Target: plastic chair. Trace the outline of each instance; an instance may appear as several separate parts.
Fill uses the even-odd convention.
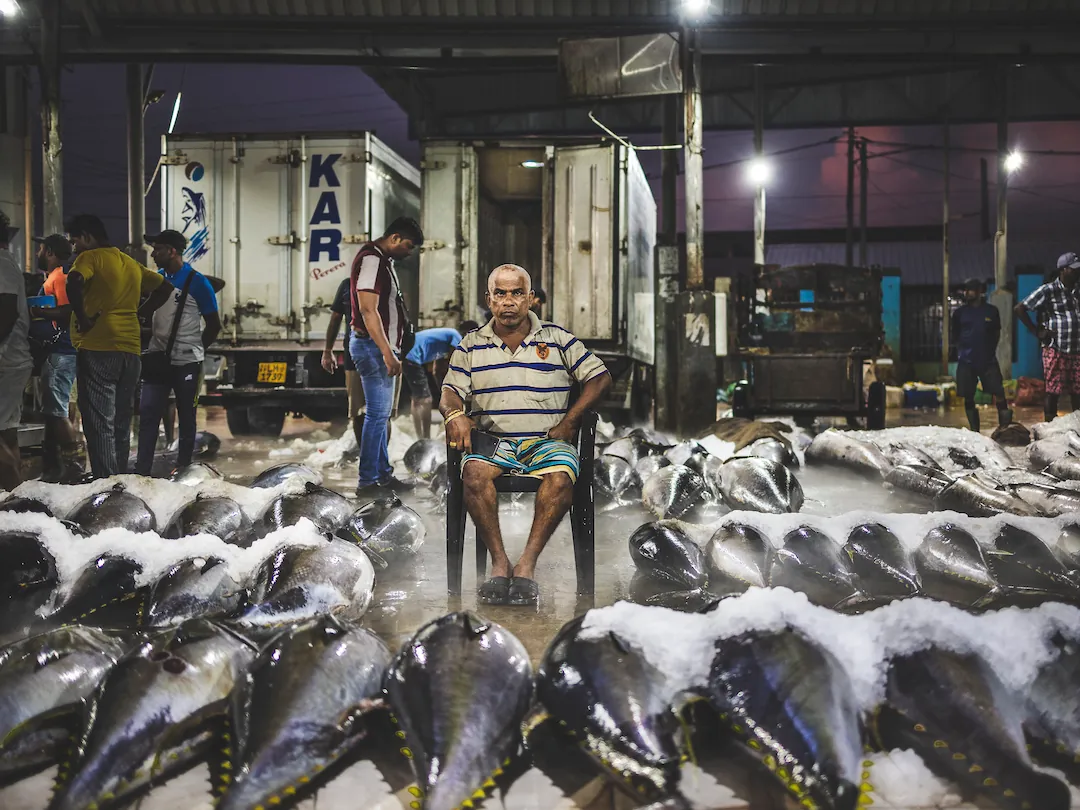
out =
[[[572,503],[569,514],[573,539],[578,594],[591,596],[594,592],[595,574],[594,513],[594,456],[597,416],[594,412],[585,412],[578,434],[577,447],[580,463],[580,471],[574,486]],[[447,448],[447,570],[448,590],[451,595],[460,595],[464,560],[464,542],[467,512],[465,508],[461,467],[462,451]],[[495,480],[496,491],[500,493],[536,493],[541,483],[539,479],[521,475],[504,474]],[[488,555],[486,546],[477,536],[476,545],[477,582],[482,582],[485,578]]]

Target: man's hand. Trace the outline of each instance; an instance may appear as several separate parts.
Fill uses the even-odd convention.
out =
[[[336,362],[332,351],[324,351],[321,360],[321,364],[324,370],[328,373],[333,374],[336,369]]]
[[[1039,329],[1036,334],[1038,339],[1042,345],[1049,345],[1052,336],[1050,330],[1044,327]]]
[[[78,324],[78,330],[80,334],[85,335],[93,329],[97,322],[101,314],[100,310],[98,313],[92,316],[80,317],[77,318]]]
[[[474,427],[473,421],[467,416],[459,416],[445,424],[445,429],[451,448],[459,450],[466,453],[471,451],[471,433]]]
[[[547,436],[552,439],[560,440],[568,443],[573,444],[577,428],[566,419],[564,419],[557,425],[549,430]]]
[[[402,365],[400,360],[391,352],[385,352],[383,356],[384,362],[387,368],[388,374],[391,378],[400,375],[402,370]]]

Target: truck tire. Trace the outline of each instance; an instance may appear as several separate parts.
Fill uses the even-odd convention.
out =
[[[879,381],[874,381],[869,387],[867,402],[867,429],[872,430],[881,430],[885,429],[887,401],[885,384]]]
[[[286,415],[285,409],[259,406],[248,407],[248,418],[251,434],[273,437],[280,436]]]
[[[226,409],[226,415],[227,425],[231,434],[235,437],[246,436],[251,434],[251,427],[248,415],[248,408],[244,406],[231,406]]]

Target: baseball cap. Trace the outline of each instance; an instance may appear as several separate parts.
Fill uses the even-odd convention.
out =
[[[1080,268],[1080,257],[1074,252],[1067,252],[1060,256],[1057,263],[1057,268],[1060,270],[1066,268]]]
[[[187,247],[187,240],[182,234],[175,230],[167,229],[156,235],[144,234],[144,238],[147,243],[152,245],[159,244],[167,245],[175,249],[178,253],[182,253]]]
[[[72,247],[68,238],[61,234],[53,234],[43,237],[36,236],[32,238],[35,243],[44,245],[46,249],[59,259],[65,260],[71,256],[72,252]]]

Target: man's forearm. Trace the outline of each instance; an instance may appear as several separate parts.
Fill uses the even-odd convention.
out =
[[[381,319],[376,311],[368,310],[362,310],[362,316],[366,327],[369,334],[383,354],[392,351],[382,323]]]
[[[66,290],[70,306],[78,321],[82,322],[86,320],[86,313],[84,307],[84,281],[82,275],[76,272],[70,272],[67,279]]]
[[[331,313],[330,321],[328,325],[325,339],[324,354],[332,354],[337,338],[343,316],[339,313]]]
[[[153,290],[139,309],[139,314],[145,317],[151,315],[165,303],[174,290],[173,285],[167,281],[163,281],[161,285]]]
[[[1015,307],[1014,311],[1020,321],[1028,330],[1034,334],[1038,335],[1038,330],[1035,324],[1031,318],[1029,310],[1021,304]]]
[[[580,425],[581,419],[585,412],[593,409],[603,397],[612,384],[612,379],[607,371],[591,379],[582,386],[581,394],[575,404],[568,412],[565,418],[574,427]]]
[[[214,324],[208,324],[204,327],[201,338],[204,349],[209,348],[219,335],[221,330],[221,324],[219,322]]]
[[[443,388],[439,404],[439,409],[444,418],[451,412],[455,410],[464,410],[464,403],[461,397],[455,392],[447,388]]]

